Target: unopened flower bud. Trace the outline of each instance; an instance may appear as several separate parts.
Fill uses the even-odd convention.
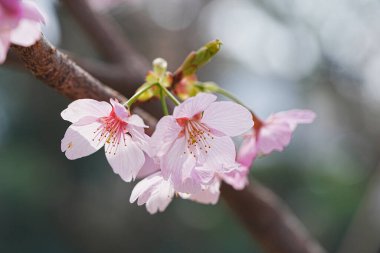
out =
[[[153,62],[153,69],[154,73],[158,76],[161,76],[166,72],[167,68],[167,61],[162,58],[156,58]]]
[[[181,66],[179,70],[182,71],[183,76],[188,76],[194,74],[201,67],[210,61],[215,54],[219,51],[222,44],[220,40],[215,40],[208,43],[197,51],[195,52],[190,53]]]

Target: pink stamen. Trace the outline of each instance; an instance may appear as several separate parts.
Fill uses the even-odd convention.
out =
[[[99,122],[103,124],[94,132],[94,136],[93,141],[98,141],[98,145],[105,140],[107,146],[105,150],[106,153],[116,155],[117,150],[120,144],[120,140],[123,139],[125,147],[126,145],[127,147],[126,138],[127,133],[128,135],[127,126],[129,124],[119,118],[118,118],[113,108],[109,116],[100,118]]]
[[[183,128],[178,137],[185,136],[187,144],[187,151],[183,152],[186,153],[187,152],[195,157],[199,158],[205,156],[209,151],[212,147],[211,143],[214,138],[211,134],[210,130],[207,126],[200,122],[202,116],[201,112],[190,119],[188,118],[180,118],[176,119],[178,124]]]

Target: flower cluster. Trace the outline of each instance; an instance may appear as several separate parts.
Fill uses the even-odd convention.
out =
[[[221,43],[216,39],[189,55],[174,75],[167,71],[167,62],[160,58],[153,61],[153,71],[148,72],[145,82],[127,102],[122,104],[112,98],[110,103],[86,99],[81,99],[73,102],[61,114],[62,118],[72,123],[61,142],[61,149],[69,159],[75,159],[89,155],[104,146],[106,157],[114,172],[127,182],[137,179],[141,179],[134,188],[130,197],[130,202],[145,205],[150,214],[165,210],[175,196],[205,204],[216,204],[219,198],[221,182],[227,183],[237,190],[242,190],[248,183],[249,170],[258,155],[267,155],[276,150],[281,151],[289,144],[292,133],[298,124],[312,122],[316,116],[313,112],[306,110],[294,110],[273,114],[264,122],[231,94],[214,83],[198,81],[196,74],[197,69],[207,63],[219,50]],[[139,116],[132,114],[129,109],[136,101],[143,102],[155,98],[160,99],[164,116],[158,122],[152,136],[145,135],[144,129],[147,127]],[[232,137],[243,136],[243,141],[237,153]],[[167,97],[176,105],[170,116],[166,102]],[[233,101],[217,101],[217,97],[213,93],[218,93]],[[180,103],[171,91],[184,101]]]
[[[292,132],[298,123],[310,123],[314,118],[314,112],[296,110],[274,114],[263,123],[253,116],[251,112],[239,104],[228,101],[216,101],[217,97],[212,94],[200,93],[186,100],[174,108],[173,115],[164,116],[158,123],[155,131],[151,137],[144,133],[145,124],[138,115],[131,114],[127,108],[116,100],[111,100],[110,104],[89,99],[81,99],[73,102],[61,114],[62,118],[73,123],[66,131],[60,147],[69,159],[76,159],[92,154],[104,145],[106,157],[114,172],[119,175],[124,181],[129,182],[137,178],[144,178],[135,187],[130,198],[130,202],[135,202],[139,205],[146,204],[147,210],[151,213],[164,210],[175,196],[207,204],[215,204],[218,200],[221,181],[228,183],[236,189],[243,189],[248,182],[248,171],[257,154],[268,154],[274,150],[280,151],[289,143]],[[238,154],[231,138],[247,133]]]
[[[180,197],[191,199],[203,203],[216,203],[218,199],[220,182],[227,174],[239,169],[239,164],[235,161],[236,153],[234,144],[231,137],[241,135],[252,127],[253,123],[250,112],[242,106],[232,102],[215,102],[216,95],[201,93],[196,96],[188,99],[174,109],[173,115],[163,117],[157,124],[157,128],[150,141],[151,155],[158,170],[155,174],[139,182],[133,192],[130,201],[134,202],[138,198],[138,204],[146,203],[150,212],[162,211],[171,200],[176,191]],[[161,192],[161,188],[166,189]]]
[[[45,19],[43,15],[37,7],[32,1],[10,0],[0,0],[0,64],[4,62],[6,58],[7,52],[11,43],[25,47],[33,45],[41,36],[41,23],[45,23]]]

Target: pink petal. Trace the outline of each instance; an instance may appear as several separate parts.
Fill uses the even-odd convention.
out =
[[[186,161],[191,159],[192,156],[186,153],[185,155],[186,145],[186,138],[182,137],[176,140],[169,151],[167,153],[161,160],[161,167],[164,177],[168,176],[175,171],[180,171],[184,170],[186,175],[188,175],[191,173],[191,169],[196,166],[195,165],[195,160],[191,163],[186,163],[186,165],[193,165],[193,167],[189,166],[184,168],[183,166]]]
[[[21,1],[19,0],[1,0],[0,3],[0,9],[3,8],[6,12],[11,14],[14,15],[18,15],[21,11],[22,10]]]
[[[133,125],[127,125],[127,130],[130,134],[132,138],[132,139],[139,147],[141,149],[145,152],[149,154],[153,154],[152,153],[150,145],[150,139],[152,138],[145,134],[144,130],[145,129],[141,127],[137,127]]]
[[[229,168],[234,167],[236,163],[235,164],[236,153],[235,146],[231,138],[227,136],[221,137],[214,137],[214,139],[210,146],[211,147],[208,152],[207,158],[204,163],[204,167],[208,168],[215,171],[223,172],[229,170]]]
[[[41,11],[35,3],[30,1],[23,1],[21,6],[22,8],[22,18],[37,22],[38,23],[45,23],[46,21],[44,14]]]
[[[124,181],[129,182],[135,179],[139,171],[142,167],[145,161],[144,153],[142,151],[131,138],[129,135],[125,135],[125,137],[120,139],[120,143],[117,147],[113,147],[111,143],[105,143],[106,156],[108,161],[112,168],[115,173],[120,175],[120,176]]]
[[[204,112],[203,117],[201,121],[209,127],[225,134],[232,137],[240,135],[249,130],[253,125],[252,115],[247,109],[242,106],[232,102],[228,101],[223,101],[221,102],[215,102],[210,105]]]
[[[216,204],[218,201],[220,193],[220,181],[218,180],[216,180],[213,184],[207,187],[201,191],[195,194],[192,194],[188,197],[192,200],[203,204]]]
[[[267,124],[262,127],[261,128],[258,134],[257,141],[257,149],[259,154],[267,155],[268,154],[275,150],[282,151],[284,147],[288,145],[291,139],[291,135],[292,131],[289,125],[285,123],[276,124],[275,122],[271,124]]]
[[[141,205],[146,203],[146,207],[149,213],[153,214],[159,211],[164,211],[172,199],[174,194],[174,190],[172,186],[169,181],[165,180],[159,172],[144,179],[137,184],[133,190],[130,198],[130,202],[133,203],[138,199],[137,205]]]
[[[152,150],[153,153],[158,156],[161,156],[167,153],[167,152],[178,137],[178,136],[182,129],[177,123],[175,119],[171,116],[164,116],[164,117],[160,119],[156,127],[156,129],[152,136],[150,143]]]
[[[296,110],[291,110],[287,111],[279,112],[273,115],[268,118],[267,122],[286,122],[290,127],[293,132],[298,124],[305,124],[312,123],[317,115],[312,111],[308,110],[302,110],[294,109]]]
[[[6,14],[2,13],[1,7],[0,9],[0,21],[1,19],[0,26],[0,36],[1,36],[5,35],[9,37],[12,30],[16,28],[19,24],[20,20],[20,18],[16,16],[9,16],[5,13]]]
[[[234,189],[239,190],[240,190],[244,189],[246,185],[248,185],[249,180],[248,182],[249,167],[243,166],[238,166],[233,171],[223,174],[220,175],[223,180],[227,183],[234,187]]]
[[[127,122],[130,116],[130,114],[128,110],[121,104],[115,99],[110,99],[110,102],[112,105],[116,115],[117,115],[117,117],[121,119],[126,122]]]
[[[202,183],[197,174],[194,174],[194,169],[189,166],[186,167],[188,168],[186,168],[175,170],[171,176],[171,180],[173,184],[174,189],[178,192],[191,193],[196,193],[200,191],[202,186]],[[184,175],[184,171],[187,169],[191,171],[189,175]]]
[[[195,115],[199,113],[204,111],[209,105],[215,101],[217,97],[214,95],[206,93],[199,93],[197,96],[189,98],[179,105],[179,106],[175,107],[173,114],[174,118],[191,118]]]
[[[104,145],[104,140],[98,142],[98,139],[94,139],[95,136],[94,131],[95,133],[100,126],[101,128],[101,124],[97,122],[87,125],[83,126],[79,126],[71,125],[67,130],[61,142],[61,148],[62,152],[65,152],[66,157],[71,160],[77,159],[82,157],[87,156],[95,152],[99,149]]]
[[[215,172],[215,171],[209,168],[203,167],[195,167],[193,170],[192,175],[197,181],[204,185],[209,184],[214,178],[216,173]]]
[[[140,170],[136,178],[139,179],[144,178],[160,170],[159,165],[159,163],[156,163],[151,157],[146,154],[144,154],[145,156],[145,160],[144,164]]]
[[[237,155],[237,162],[249,168],[253,165],[252,164],[256,157],[257,153],[256,139],[255,136],[251,135],[246,135],[248,136],[245,136]]]
[[[184,153],[186,146],[186,141],[184,137],[183,137],[176,140],[170,150],[166,155],[162,157],[161,162],[161,170],[164,178],[171,178],[174,185],[176,191],[187,192],[194,192],[199,190],[199,184],[195,183],[192,177],[192,171],[195,167],[195,158],[187,153]]]
[[[167,207],[172,200],[174,194],[174,190],[171,185],[170,182],[166,181],[162,181],[160,185],[156,187],[158,188],[157,189],[148,200],[146,203],[146,207],[149,213],[152,214],[156,213],[158,211],[163,212]]]
[[[78,99],[68,105],[68,108],[61,112],[61,117],[65,120],[69,121],[72,123],[76,123],[87,124],[96,120],[99,118],[108,116],[111,112],[112,108],[111,105],[106,102],[102,101],[98,101],[91,99]]]
[[[144,204],[147,200],[149,196],[148,191],[151,187],[156,185],[162,181],[163,179],[159,171],[156,173],[151,175],[147,177],[138,183],[137,183],[132,192],[130,198],[130,203],[132,203],[139,199],[138,205],[140,205]]]
[[[4,63],[4,62],[6,58],[9,47],[10,45],[9,36],[10,35],[2,33],[4,34],[0,34],[0,64]]]
[[[143,119],[139,116],[135,114],[131,115],[131,116],[127,118],[126,122],[131,125],[133,125],[137,127],[148,128],[148,126],[144,124],[144,123]]]

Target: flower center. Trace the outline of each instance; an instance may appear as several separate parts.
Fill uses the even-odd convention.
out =
[[[99,144],[104,141],[106,146],[105,151],[107,153],[116,155],[116,152],[120,144],[122,138],[124,142],[124,146],[127,146],[126,139],[126,135],[128,134],[127,127],[128,124],[119,118],[113,109],[109,116],[100,118],[99,121],[102,125],[98,127],[94,133],[93,141],[98,141]]]
[[[183,127],[183,129],[180,135],[185,136],[187,144],[186,150],[184,154],[188,153],[188,154],[192,155],[196,158],[201,159],[205,157],[208,153],[212,147],[212,142],[214,138],[211,133],[211,130],[204,124],[200,122],[202,115],[198,114],[191,119],[185,118],[176,119],[178,124]]]

